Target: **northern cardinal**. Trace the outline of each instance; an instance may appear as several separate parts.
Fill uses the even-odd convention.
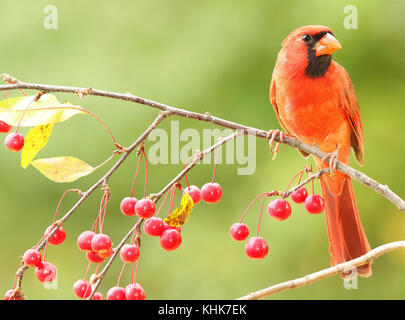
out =
[[[362,165],[364,158],[364,142],[362,125],[358,103],[350,77],[344,67],[332,60],[331,54],[342,47],[328,27],[315,25],[301,27],[292,32],[282,43],[282,48],[279,53],[273,73],[270,88],[270,99],[280,124],[287,134],[297,138],[308,145],[315,145],[330,156],[334,155],[335,159],[347,164],[349,160],[350,149],[353,148],[357,161]],[[353,192],[351,178],[337,170],[336,172],[324,174],[320,179],[322,191],[325,201],[326,222],[330,247],[331,264],[335,265],[358,257],[368,252],[370,247],[361,223]],[[370,263],[357,268],[357,272],[362,276],[367,277],[371,275]],[[322,159],[314,158],[318,170],[330,166]],[[355,275],[354,269],[341,274],[345,278],[349,278]],[[309,155],[301,152],[305,156]]]

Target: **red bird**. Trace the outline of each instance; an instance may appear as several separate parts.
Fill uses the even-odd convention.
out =
[[[362,125],[358,103],[351,80],[346,70],[332,59],[331,54],[342,47],[327,26],[302,26],[294,31],[284,40],[276,62],[272,77],[270,89],[270,99],[280,124],[287,134],[297,138],[308,145],[315,145],[321,150],[338,160],[347,164],[349,160],[350,149],[353,148],[357,161],[362,165],[364,158],[364,142]],[[368,252],[370,247],[361,223],[353,192],[351,178],[338,171],[322,175],[320,181],[325,202],[326,220],[331,256],[331,264],[335,265],[358,257]],[[362,276],[367,277],[371,275],[370,263],[357,268],[357,272]],[[322,159],[314,158],[318,170],[330,166]],[[347,278],[354,276],[356,272],[350,271],[341,275]],[[309,155],[301,152],[305,156]]]

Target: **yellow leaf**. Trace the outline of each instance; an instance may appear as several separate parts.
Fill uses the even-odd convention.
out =
[[[97,168],[94,168],[83,161],[79,159],[72,157],[67,157],[66,156],[62,157],[46,158],[32,161],[31,164],[32,165],[50,180],[63,183],[70,182],[74,181],[93,172]]]
[[[48,125],[37,126],[29,131],[25,139],[24,148],[23,146],[21,157],[21,165],[24,169],[28,166],[42,148],[44,148],[48,141],[52,132],[53,124],[46,124]]]
[[[20,126],[31,127],[65,121],[77,114],[87,114],[81,106],[75,106],[69,103],[61,104],[54,95],[48,94],[43,94],[37,101],[33,102],[35,96],[30,96],[14,98],[10,98],[0,101],[0,120],[1,120],[13,126],[17,126],[22,116],[23,116]],[[25,111],[29,105],[28,111]]]
[[[186,193],[182,198],[181,202],[178,208],[175,209],[168,217],[164,219],[164,222],[171,226],[176,227],[178,227],[182,225],[186,222],[190,215],[192,211],[194,203],[189,193]]]

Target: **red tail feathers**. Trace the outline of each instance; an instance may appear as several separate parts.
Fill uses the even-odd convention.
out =
[[[326,180],[321,177],[321,185],[325,201],[326,221],[330,246],[331,260],[331,264],[334,265],[348,261],[363,255],[369,251],[370,247],[361,223],[354,196],[350,177],[346,177],[342,191],[340,195],[335,195],[330,192],[327,185]],[[370,263],[357,268],[358,274],[364,277],[369,277],[372,273]],[[345,278],[350,276],[350,272],[341,275]],[[333,181],[329,180],[329,183]]]

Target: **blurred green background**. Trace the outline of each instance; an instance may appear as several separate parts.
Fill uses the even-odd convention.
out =
[[[91,87],[121,92],[129,91],[140,96],[197,112],[209,112],[219,117],[266,130],[279,127],[268,97],[269,81],[281,42],[294,28],[309,24],[322,24],[331,27],[343,48],[333,57],[348,70],[355,85],[361,109],[365,136],[365,163],[361,170],[403,195],[404,120],[405,115],[403,82],[405,73],[404,49],[405,2],[401,1],[213,1],[159,1],[117,0],[113,2],[85,1],[52,1],[58,10],[58,30],[46,30],[43,26],[44,8],[50,1],[2,1],[0,70],[28,82]],[[144,236],[137,280],[144,286],[148,299],[229,299],[328,267],[330,260],[324,215],[309,216],[301,205],[293,205],[293,216],[285,222],[274,221],[264,213],[260,233],[269,243],[269,256],[260,262],[246,258],[242,244],[230,239],[228,230],[258,193],[275,189],[283,189],[293,176],[312,160],[305,160],[293,149],[283,146],[276,160],[272,162],[267,143],[257,140],[257,167],[254,175],[238,176],[234,165],[218,165],[217,180],[223,187],[223,198],[217,205],[199,204],[183,229],[183,245],[174,252],[164,252],[155,238]],[[109,168],[104,168],[72,184],[56,184],[46,179],[32,167],[21,169],[19,156],[2,149],[0,153],[0,240],[1,254],[0,293],[12,287],[21,254],[36,243],[52,220],[60,197],[67,188],[87,189]],[[271,299],[401,299],[405,298],[404,277],[405,253],[393,252],[373,262],[373,277],[359,280],[357,290],[346,290],[340,277],[334,277],[300,288],[271,296]],[[66,224],[67,238],[63,245],[49,248],[46,258],[58,267],[58,290],[47,290],[35,279],[33,270],[27,270],[22,289],[30,299],[73,299],[72,284],[83,277],[87,264],[83,254],[76,247],[76,239],[81,231],[92,227],[102,193],[98,189]],[[50,141],[37,158],[66,155],[76,156],[94,166],[103,161],[111,152],[110,140],[102,126],[90,117],[78,116],[56,126]],[[93,97],[80,100],[72,95],[57,94],[60,100],[83,105],[106,121],[121,145],[129,145],[156,116],[157,111],[136,104]],[[354,187],[362,221],[372,247],[396,240],[405,240],[405,217],[392,204],[366,187],[354,181]],[[109,182],[112,195],[104,228],[116,245],[136,220],[119,212],[120,200],[129,193],[137,161],[133,155]],[[150,165],[149,192],[158,192],[183,166],[179,165]],[[191,183],[200,186],[210,181],[213,165],[199,165],[189,176]],[[355,5],[358,10],[358,30],[346,30],[343,26],[345,5]],[[116,283],[122,262],[116,261],[100,287],[103,294]],[[253,234],[257,226],[260,204],[256,203],[245,219]],[[210,125],[180,118],[180,128],[215,128]],[[63,215],[79,198],[72,194],[64,200],[61,210]],[[137,184],[136,196],[142,196],[143,171]],[[129,268],[121,281],[124,286],[130,281]],[[168,121],[161,128],[170,128]],[[359,168],[352,157],[352,166]]]

